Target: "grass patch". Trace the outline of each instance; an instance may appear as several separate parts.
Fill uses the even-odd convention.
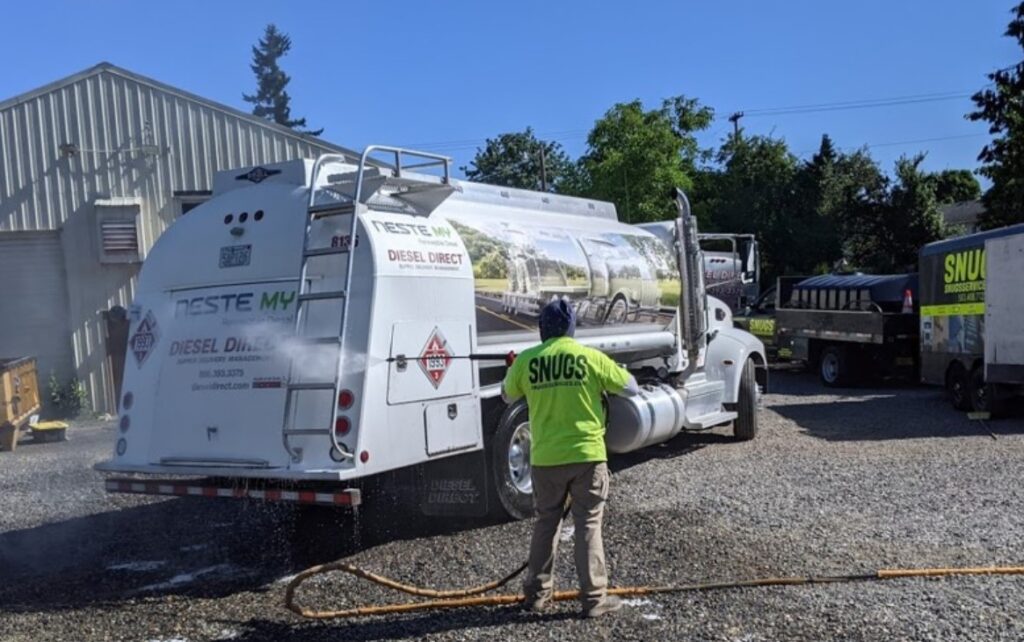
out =
[[[508,288],[507,283],[507,279],[502,278],[494,279],[487,279],[475,278],[475,288],[477,291],[492,292],[505,292]]]

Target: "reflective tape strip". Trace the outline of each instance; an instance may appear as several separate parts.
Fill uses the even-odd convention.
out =
[[[922,306],[919,313],[923,316],[943,316],[966,315],[979,315],[985,313],[985,302],[976,302],[974,303],[946,304]]]
[[[242,487],[205,486],[164,482],[140,482],[132,480],[123,480],[109,479],[104,482],[105,489],[110,492],[162,495],[189,496],[221,498],[244,498],[271,501],[282,501],[300,503],[330,505],[357,506],[361,504],[361,493],[356,489],[349,489],[339,492],[318,492],[310,490],[297,491],[274,489],[250,489]]]

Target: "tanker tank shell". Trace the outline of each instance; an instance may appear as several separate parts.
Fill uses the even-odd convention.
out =
[[[618,222],[615,218],[538,211],[491,203],[484,207],[455,195],[438,209],[456,231],[465,246],[473,272],[477,326],[481,337],[536,330],[537,314],[546,303],[559,298],[571,302],[577,314],[577,327],[583,336],[608,326],[623,326],[630,331],[663,330],[672,325],[680,297],[680,284],[674,254],[660,239],[645,230]]]

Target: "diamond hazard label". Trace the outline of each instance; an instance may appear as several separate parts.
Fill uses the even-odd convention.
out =
[[[147,311],[146,315],[139,324],[134,335],[129,338],[128,345],[136,359],[138,367],[141,367],[148,356],[153,350],[159,338],[159,333],[156,319],[151,311]]]
[[[421,368],[435,388],[439,387],[452,361],[452,355],[447,346],[447,341],[439,329],[435,327],[418,360]]]

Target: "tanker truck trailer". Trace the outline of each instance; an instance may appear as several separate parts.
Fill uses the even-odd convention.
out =
[[[757,431],[758,394],[766,384],[764,347],[755,337],[733,327],[729,307],[704,292],[702,258],[685,194],[675,194],[680,217],[660,236],[619,221],[611,203],[472,183],[450,178],[448,158],[372,145],[358,159],[335,155],[217,173],[212,198],[175,222],[157,241],[144,262],[130,314],[129,343],[113,457],[98,465],[111,492],[229,497],[354,506],[393,485],[410,491],[426,514],[504,513],[519,518],[532,513],[528,409],[522,402],[505,406],[500,391],[509,356],[539,342],[533,310],[518,312],[502,298],[529,278],[531,295],[566,299],[580,314],[576,338],[623,363],[642,385],[638,397],[609,399],[607,443],[611,453],[628,452],[667,440],[683,431],[731,424],[738,439],[751,439]],[[632,292],[628,309],[610,315],[616,290]]]

